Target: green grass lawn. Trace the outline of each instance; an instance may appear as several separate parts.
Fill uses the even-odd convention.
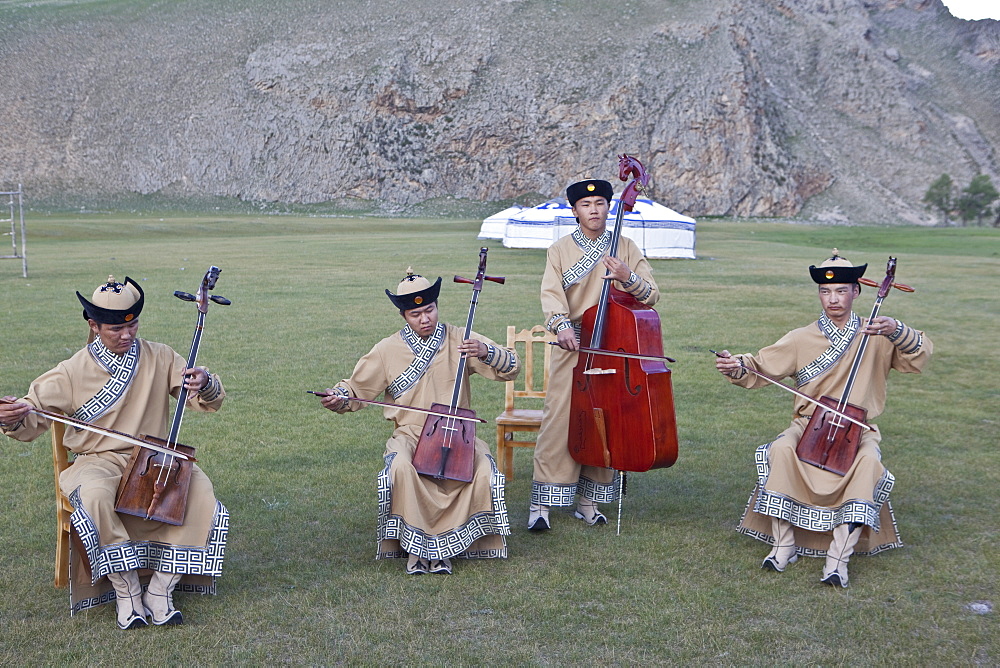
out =
[[[590,528],[564,514],[553,514],[553,531],[538,536],[525,531],[531,474],[531,452],[518,450],[506,497],[513,527],[507,561],[458,562],[453,576],[406,577],[401,561],[375,561],[376,475],[390,427],[373,408],[341,417],[324,410],[306,390],[327,387],[350,373],[357,359],[403,323],[385,296],[409,266],[430,278],[445,276],[440,302],[442,319],[461,326],[467,314],[470,287],[449,282],[452,274],[475,275],[478,222],[446,220],[325,219],[293,217],[28,216],[29,279],[20,278],[20,261],[0,262],[0,313],[3,323],[0,394],[23,394],[31,380],[83,346],[87,331],[74,290],[87,294],[109,274],[137,279],[147,294],[140,335],[187,352],[197,311],[171,296],[175,289],[194,293],[212,263],[223,268],[216,292],[232,300],[232,307],[210,306],[199,362],[220,373],[230,396],[218,415],[186,414],[183,433],[233,516],[226,565],[217,597],[178,596],[185,626],[118,632],[110,606],[69,618],[66,592],[52,588],[55,523],[50,448],[47,436],[30,445],[0,438],[0,664],[423,664],[996,665],[1000,663],[999,613],[975,614],[969,604],[1000,601],[997,583],[998,393],[1000,230],[804,226],[766,222],[705,221],[698,225],[698,260],[652,261],[660,289],[665,353],[671,356],[681,455],[675,467],[630,476],[620,537],[611,526]],[[924,375],[892,375],[887,411],[880,419],[885,461],[898,480],[892,499],[905,548],[852,560],[849,590],[820,585],[821,560],[802,560],[780,575],[759,570],[768,548],[733,531],[754,481],[753,450],[788,426],[792,398],[774,387],[751,392],[731,386],[714,371],[712,348],[751,353],[817,316],[820,308],[806,268],[824,259],[833,247],[880,279],[889,254],[898,257],[897,279],[918,291],[890,294],[881,311],[928,332],[936,354]],[[480,298],[475,330],[502,341],[507,323],[525,327],[541,322],[538,294],[544,251],[507,249],[491,240],[488,273],[507,276],[507,285],[487,284]],[[474,408],[490,421],[501,410],[503,385],[474,379]],[[855,308],[867,316],[875,291],[865,288]],[[493,425],[483,425],[479,436],[493,442]]]

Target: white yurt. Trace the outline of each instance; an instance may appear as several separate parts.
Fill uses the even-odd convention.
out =
[[[622,234],[633,240],[649,259],[674,258],[695,259],[695,220],[647,198],[637,198],[633,210],[625,213]],[[502,235],[489,238],[502,238],[504,246],[510,248],[547,248],[558,239],[573,232],[576,227],[576,221],[571,208],[564,198],[555,198],[535,207],[520,210],[507,216]],[[614,195],[608,220],[609,227],[614,226],[620,195]],[[505,214],[501,212],[490,218]]]

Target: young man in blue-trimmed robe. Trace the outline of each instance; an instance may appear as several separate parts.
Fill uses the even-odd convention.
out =
[[[789,333],[756,355],[731,355],[724,350],[716,360],[716,368],[734,384],[753,389],[770,384],[747,369],[757,370],[776,378],[792,377],[798,390],[816,399],[825,396],[841,399],[860,341],[867,335],[868,342],[848,401],[867,410],[867,420],[873,430],[863,432],[854,463],[843,476],[798,459],[796,449],[816,406],[800,396],[795,398],[793,423],[773,441],[756,450],[758,479],[738,531],[774,545],[760,567],[780,573],[801,555],[825,558],[821,582],[848,587],[848,562],[852,554],[872,554],[901,545],[889,499],[895,479],[881,462],[881,432],[871,421],[884,411],[889,370],[918,374],[929,361],[934,346],[926,335],[891,317],[880,315],[871,320],[853,313],[852,306],[861,289],[858,282],[868,265],[854,266],[834,249],[834,256],[809,269],[813,281],[817,283],[822,312],[817,321]]]
[[[215,499],[212,483],[197,465],[193,465],[184,525],[175,526],[115,512],[117,488],[134,446],[107,435],[68,426],[63,444],[76,455],[71,465],[60,475],[59,486],[75,508],[69,519],[86,553],[74,551],[71,563],[71,595],[72,613],[115,600],[118,626],[122,629],[181,624],[184,618],[173,602],[174,590],[214,594],[214,578],[220,576],[228,531],[228,510]],[[186,369],[186,360],[166,345],[138,338],[139,316],[145,302],[141,287],[128,276],[122,284],[111,278],[95,290],[90,301],[77,292],[92,338],[86,347],[34,381],[24,399],[0,406],[0,428],[5,435],[21,441],[32,441],[49,428],[52,420],[29,411],[33,408],[59,413],[125,434],[166,437],[171,396],[177,398],[183,385],[189,390],[188,407],[195,411],[217,412],[226,396],[219,377],[200,367]]]
[[[504,496],[504,476],[497,468],[486,443],[476,437],[472,481],[467,483],[417,474],[412,461],[427,414],[402,408],[384,407],[384,416],[396,425],[385,447],[385,468],[378,477],[377,559],[407,557],[407,572],[416,575],[427,573],[451,574],[453,558],[506,558],[506,537],[510,532]],[[383,394],[386,403],[429,409],[435,403],[450,406],[462,356],[466,358],[465,374],[460,378],[459,408],[470,408],[469,377],[475,373],[492,380],[506,381],[515,379],[521,367],[516,353],[474,332],[465,340],[463,329],[439,322],[437,303],[442,279],[432,284],[422,276],[409,273],[399,284],[396,293],[385,292],[405,321],[405,327],[380,341],[357,363],[351,376],[326,391],[322,405],[339,413],[358,410],[365,404],[347,401],[351,396],[372,401]]]

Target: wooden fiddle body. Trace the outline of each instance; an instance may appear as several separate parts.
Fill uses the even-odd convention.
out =
[[[640,472],[674,465],[678,455],[676,420],[672,393],[671,370],[661,361],[602,356],[599,369],[586,364],[585,355],[581,353],[581,361],[574,370],[574,390],[571,401],[570,448],[574,460],[585,465],[614,468],[621,471]],[[608,296],[607,326],[614,336],[608,336],[601,345],[603,349],[663,357],[663,351],[659,317],[654,309],[643,304],[630,295],[612,286]],[[584,341],[592,331],[597,309],[593,307],[584,314],[581,335]]]
[[[796,447],[797,457],[802,461],[843,476],[852,466],[857,454],[863,430],[859,425],[847,421],[833,411],[817,406],[811,415],[810,420]],[[843,404],[835,398],[823,395],[818,402],[824,406],[838,410],[863,423],[867,417],[867,409],[850,403]]]
[[[133,450],[125,472],[121,478],[117,492],[116,512],[142,517],[149,520],[162,522],[173,525],[183,525],[190,485],[192,463],[190,459],[183,459],[136,445]],[[150,441],[162,447],[193,456],[196,448],[177,443],[170,444],[167,440],[142,434],[141,439]]]
[[[412,462],[417,472],[437,478],[471,482],[473,476],[476,432],[475,423],[467,420],[459,420],[449,417],[431,415],[425,421]],[[474,410],[434,403],[430,409],[438,412],[474,418],[476,415]]]

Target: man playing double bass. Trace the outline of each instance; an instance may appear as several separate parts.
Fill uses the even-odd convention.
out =
[[[125,630],[148,626],[147,617],[156,625],[182,624],[182,614],[173,606],[173,592],[183,577],[180,590],[214,594],[214,578],[220,575],[228,529],[228,510],[215,499],[212,482],[193,464],[186,515],[183,525],[176,526],[115,512],[118,485],[134,447],[116,438],[75,427],[67,427],[63,443],[76,457],[60,477],[60,488],[74,506],[70,521],[87,552],[83,555],[73,551],[71,597],[73,613],[115,600],[118,627]],[[4,434],[20,441],[33,441],[49,427],[52,420],[31,411],[46,410],[129,435],[166,436],[170,398],[179,396],[183,384],[190,392],[188,404],[193,410],[216,412],[226,396],[219,378],[202,367],[187,368],[186,360],[166,345],[140,339],[137,334],[145,297],[139,285],[128,277],[120,284],[111,277],[87,299],[77,292],[91,332],[91,341],[73,356],[33,381],[25,398],[3,397],[12,403],[0,403],[0,428]],[[149,582],[144,594],[139,570]]]
[[[825,557],[821,582],[848,587],[848,560],[853,553],[872,554],[901,545],[888,497],[895,480],[882,463],[879,445],[882,436],[876,426],[862,434],[854,462],[843,476],[798,459],[797,446],[817,406],[801,397],[795,400],[795,417],[790,426],[772,442],[757,449],[756,460],[758,479],[738,531],[774,545],[760,567],[780,573],[800,555]],[[848,401],[867,410],[868,421],[880,414],[885,406],[887,375],[892,368],[904,373],[920,373],[932,354],[932,343],[926,335],[893,318],[879,315],[870,320],[852,313],[852,305],[861,290],[858,282],[868,265],[854,266],[834,250],[834,256],[808,270],[817,285],[822,311],[818,321],[792,331],[756,355],[731,355],[725,350],[716,359],[716,368],[734,384],[752,389],[769,383],[747,369],[760,371],[774,378],[792,377],[798,389],[815,399],[825,396],[841,398],[857,350],[864,335],[870,337]]]
[[[464,373],[460,379],[459,408],[469,408],[469,376],[474,373],[493,380],[508,381],[517,377],[521,366],[515,352],[473,332],[467,340],[461,328],[439,322],[437,304],[442,278],[432,284],[424,277],[409,272],[397,287],[396,294],[385,292],[406,323],[402,329],[377,343],[356,365],[352,375],[324,393],[321,405],[338,413],[359,410],[364,404],[347,400],[351,397],[372,401],[384,392],[386,402],[401,407],[385,406],[383,415],[396,426],[385,447],[385,467],[378,477],[377,559],[408,557],[406,572],[415,575],[428,573],[451,574],[453,558],[506,558],[505,536],[510,534],[504,497],[504,479],[484,442],[475,437],[472,481],[466,482],[418,474],[412,462],[427,414],[405,408],[429,409],[434,404],[450,404],[462,356],[466,358]]]
[[[596,503],[615,501],[618,492],[613,469],[582,466],[573,459],[569,449],[569,430],[573,374],[578,358],[580,325],[584,312],[598,302],[605,280],[614,280],[617,287],[650,306],[657,302],[659,293],[648,262],[636,244],[626,237],[621,238],[617,257],[610,256],[611,233],[606,226],[613,190],[609,181],[587,180],[569,185],[565,194],[578,223],[577,230],[556,242],[549,248],[541,286],[541,303],[547,329],[558,336],[558,349],[552,351],[548,391],[544,401],[542,422],[534,452],[534,468],[528,528],[534,531],[550,529],[550,506],[570,507],[579,498],[574,516],[591,526],[607,522]]]

